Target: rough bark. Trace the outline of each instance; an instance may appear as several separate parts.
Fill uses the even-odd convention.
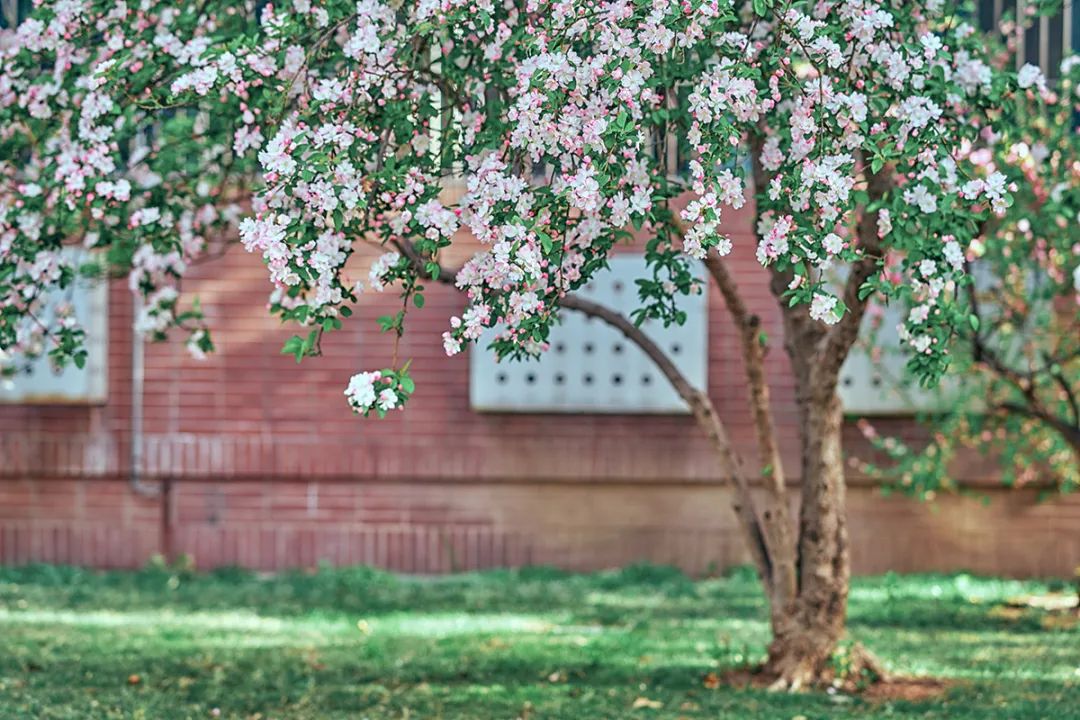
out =
[[[774,638],[770,646],[767,671],[776,676],[779,685],[795,689],[817,683],[829,672],[829,660],[844,632],[850,571],[845,505],[845,489],[841,442],[842,414],[839,401],[834,394],[823,398],[813,398],[800,404],[802,486],[798,544],[799,566],[799,591],[793,612],[773,627]]]
[[[744,337],[743,348],[754,419],[763,458],[772,460],[775,469],[764,475],[765,502],[756,504],[739,455],[734,449],[709,397],[692,387],[664,353],[624,316],[598,304],[570,295],[563,300],[563,307],[599,318],[622,332],[651,358],[688,404],[717,452],[723,472],[734,481],[736,492],[735,511],[750,542],[750,548],[768,596],[773,637],[765,672],[776,679],[775,688],[800,689],[834,679],[831,658],[844,632],[849,571],[841,442],[842,412],[836,395],[816,395],[804,387],[800,393],[800,423],[803,429],[801,533],[797,545],[791,534],[783,472],[765,381],[763,355],[757,320],[748,313],[723,265],[710,268]],[[857,649],[849,666],[881,673],[871,655]]]
[[[798,583],[791,522],[789,515],[786,475],[778,444],[765,368],[765,343],[762,336],[760,319],[749,311],[742,299],[735,280],[720,257],[713,255],[707,259],[706,264],[724,299],[727,310],[738,330],[748,384],[751,415],[753,419],[762,469],[761,480],[766,492],[761,516],[762,528],[770,559],[770,576],[762,578],[769,598],[770,615],[773,626],[781,624],[790,613],[797,595]]]
[[[881,251],[877,234],[877,213],[863,209],[855,230],[862,258],[853,264],[842,295],[849,312],[831,329],[810,319],[806,306],[790,307],[783,296],[793,278],[788,272],[772,271],[770,287],[782,311],[786,350],[795,376],[801,447],[801,491],[797,542],[792,550],[797,556],[797,595],[786,613],[773,613],[773,635],[765,671],[776,678],[774,687],[796,689],[835,680],[831,661],[845,630],[850,570],[850,559],[846,517],[846,491],[842,450],[843,411],[836,392],[840,368],[856,339],[867,302],[858,298],[861,285],[877,270]],[[884,678],[885,673],[874,657],[857,645],[847,666],[849,671]],[[867,175],[867,190],[871,203],[882,198],[894,184],[889,169]],[[759,162],[760,146],[752,148],[755,186],[763,188],[769,179]]]

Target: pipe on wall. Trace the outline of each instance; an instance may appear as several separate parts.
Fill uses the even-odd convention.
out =
[[[142,296],[135,292],[133,304],[133,314],[131,326],[131,414],[129,477],[129,484],[133,492],[144,497],[157,497],[162,494],[162,483],[153,484],[144,482],[142,475],[144,454],[143,417],[143,402],[145,378],[145,339],[137,328],[139,316],[143,306]]]

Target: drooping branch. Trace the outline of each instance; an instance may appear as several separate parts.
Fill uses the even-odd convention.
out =
[[[561,307],[580,312],[585,315],[599,319],[619,331],[642,350],[657,367],[684,401],[693,409],[698,397],[703,394],[690,383],[662,349],[653,341],[636,325],[620,313],[600,304],[573,294],[568,294],[560,302]]]
[[[769,494],[769,502],[761,514],[772,563],[773,576],[772,582],[777,602],[773,604],[782,608],[794,597],[797,590],[797,578],[788,508],[786,481],[782,458],[779,450],[764,362],[765,345],[762,339],[760,318],[751,312],[744,301],[734,278],[721,257],[714,253],[709,253],[705,261],[706,267],[721,293],[730,316],[739,334],[746,375],[750,392],[750,405],[762,467],[761,475],[765,488]],[[672,221],[673,228],[678,235],[685,236],[686,228],[678,215],[674,215]]]
[[[722,471],[730,477],[734,484],[736,492],[735,510],[749,541],[751,551],[764,583],[771,586],[773,577],[771,556],[743,465],[742,459],[734,449],[726,429],[708,395],[693,386],[658,345],[625,316],[607,307],[575,295],[567,295],[560,302],[561,307],[579,312],[602,321],[620,332],[653,362],[688,406],[708,437],[720,459]]]
[[[766,424],[767,445],[762,446],[763,459],[772,464],[773,498],[763,518],[758,513],[741,457],[734,449],[726,429],[707,394],[692,385],[662,349],[637,326],[622,314],[600,304],[572,294],[566,294],[560,301],[560,307],[599,319],[620,332],[652,361],[691,410],[720,458],[722,471],[733,480],[736,493],[734,508],[746,535],[752,556],[765,584],[784,596],[784,603],[774,603],[774,607],[782,609],[794,594],[795,584],[789,525],[783,488],[783,474],[773,428],[759,347],[754,376],[759,378],[760,400],[764,404],[754,413],[757,418],[762,411]],[[419,253],[413,244],[405,240],[395,240],[394,244],[419,273],[430,261]],[[437,280],[452,285],[457,272],[448,272],[440,267]],[[778,567],[774,567],[774,556],[783,559]]]

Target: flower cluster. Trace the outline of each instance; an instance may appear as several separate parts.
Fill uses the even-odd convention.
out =
[[[379,417],[383,417],[391,410],[402,407],[415,388],[414,383],[405,370],[397,371],[387,369],[382,371],[362,372],[351,377],[344,393],[351,408],[357,413],[365,417],[374,411]]]
[[[958,325],[951,340],[954,371],[941,392],[940,410],[928,421],[930,442],[920,447],[866,429],[873,444],[891,461],[886,465],[865,465],[863,469],[903,491],[926,498],[943,489],[956,489],[954,469],[968,465],[970,452],[990,453],[1002,470],[1002,481],[1015,486],[1054,479],[1062,491],[1080,488],[1080,468],[1075,430],[1080,422],[1076,409],[1080,391],[1080,208],[1080,138],[1074,122],[1080,110],[1080,55],[1064,58],[1052,90],[1035,67],[1022,68],[1017,82],[1023,93],[1004,108],[996,132],[958,154],[958,172],[967,177],[958,185],[961,196],[986,195],[1004,215],[982,223],[975,238],[943,233],[941,258],[922,258],[915,266],[919,281],[912,284],[903,334],[918,353],[930,353],[945,340],[932,333],[934,316],[958,310],[971,319]],[[964,270],[971,279],[956,291],[943,276]]]
[[[423,306],[423,279],[439,275],[439,254],[468,232],[482,247],[454,278],[470,303],[443,334],[448,354],[498,326],[497,353],[534,354],[543,350],[561,298],[589,280],[631,228],[647,234],[652,277],[641,282],[642,316],[679,322],[678,295],[696,291],[688,260],[732,251],[722,216],[755,192],[760,218],[757,259],[772,272],[793,274],[788,296],[824,323],[838,323],[848,310],[824,277],[828,268],[892,252],[899,257],[899,283],[875,275],[867,289],[947,308],[966,279],[964,262],[978,220],[1008,208],[1012,186],[1001,173],[969,162],[995,136],[987,114],[1014,91],[1049,98],[1047,82],[1028,68],[1011,74],[989,61],[974,30],[935,2],[902,4],[865,0],[738,4],[725,0],[573,0],[311,3],[261,4],[256,12],[219,1],[104,5],[82,0],[44,1],[16,31],[0,31],[0,115],[6,159],[0,162],[0,342],[26,351],[41,339],[25,330],[45,288],[73,275],[57,251],[74,240],[102,249],[151,308],[140,324],[160,336],[176,325],[188,330],[195,356],[211,346],[197,310],[177,311],[180,297],[162,301],[209,242],[236,237],[268,265],[272,311],[315,334],[288,347],[300,357],[318,352],[320,334],[338,329],[358,298],[354,252],[358,242],[386,248],[367,275],[373,289],[396,286],[407,301],[398,316],[379,319],[383,328],[401,335],[409,306]],[[916,369],[931,376],[942,368],[954,311],[913,315],[907,333],[921,357]],[[384,412],[404,402],[407,392],[380,400],[388,373],[355,377],[348,394],[357,410]],[[672,163],[671,136],[692,156]],[[861,232],[859,218],[876,213],[876,230]],[[456,200],[447,191],[451,181],[466,188]]]

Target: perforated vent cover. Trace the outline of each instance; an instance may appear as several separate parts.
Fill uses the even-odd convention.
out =
[[[905,310],[902,304],[896,303],[883,308],[884,313],[875,344],[880,350],[881,358],[875,362],[864,347],[855,346],[841,369],[838,393],[846,413],[857,415],[876,415],[909,414],[938,407],[942,401],[938,392],[921,389],[916,383],[904,382],[907,355],[902,351],[896,327],[902,322]],[[861,337],[867,339],[870,320],[869,316],[864,318]]]
[[[7,381],[0,381],[0,403],[39,404],[77,404],[102,403],[106,400],[107,382],[108,285],[104,282],[79,279],[67,289],[53,291],[54,300],[46,303],[48,309],[45,319],[48,323],[55,302],[66,301],[73,305],[75,316],[86,332],[85,345],[88,353],[85,366],[80,370],[70,361],[61,373],[54,373],[47,355],[33,361],[30,373],[19,373]]]
[[[656,413],[681,414],[690,411],[648,357],[620,333],[601,321],[567,309],[561,313],[562,322],[551,330],[550,348],[539,360],[497,362],[493,353],[486,349],[495,333],[491,331],[470,352],[470,400],[473,408],[482,411],[522,412]],[[680,306],[688,315],[685,325],[664,328],[660,322],[647,322],[642,330],[668,353],[670,358],[696,388],[707,390],[707,306],[705,294],[680,298]],[[635,279],[649,276],[643,255],[621,255],[610,258],[610,269],[601,272],[577,294],[628,315],[639,305]],[[703,268],[699,266],[694,271],[703,278]]]

